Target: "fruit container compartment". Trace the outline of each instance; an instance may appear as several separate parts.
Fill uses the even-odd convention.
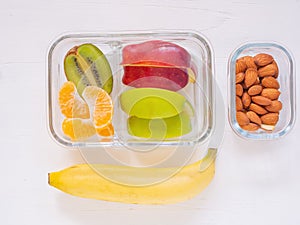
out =
[[[188,31],[149,31],[145,32],[122,32],[100,33],[79,33],[69,34],[59,37],[51,46],[48,53],[48,124],[50,132],[55,141],[67,147],[86,149],[110,148],[115,150],[128,148],[140,151],[152,149],[169,149],[180,148],[189,151],[201,147],[201,156],[207,149],[207,144],[213,132],[215,125],[215,106],[214,102],[215,96],[213,72],[214,68],[212,50],[208,42],[201,34]],[[128,132],[128,115],[122,108],[120,101],[120,97],[124,92],[135,89],[139,89],[138,86],[125,85],[122,80],[124,75],[124,65],[123,50],[128,46],[145,43],[149,41],[161,41],[171,43],[179,46],[189,53],[191,66],[189,72],[192,72],[193,76],[189,76],[189,80],[185,87],[172,91],[178,93],[183,96],[187,101],[184,107],[184,111],[188,116],[191,128],[189,132],[175,137],[158,138],[156,137],[148,138],[135,136]],[[114,134],[110,137],[103,137],[96,134],[91,137],[81,140],[72,140],[63,133],[62,124],[65,117],[61,112],[59,101],[59,91],[63,85],[67,80],[64,67],[64,60],[69,50],[75,46],[79,46],[87,43],[92,44],[101,50],[105,56],[111,68],[113,79],[113,88],[110,94],[113,104],[114,111],[112,121],[114,129]],[[145,110],[151,110],[151,106],[145,105]],[[180,117],[182,124],[187,122]]]
[[[228,65],[228,111],[230,124],[234,132],[239,136],[245,139],[260,140],[271,140],[279,138],[287,134],[293,127],[295,119],[295,69],[293,57],[287,49],[281,45],[273,42],[252,42],[243,44],[233,51],[229,58]],[[238,64],[239,60],[245,61],[245,56],[251,56],[255,62],[258,71],[265,66],[258,66],[260,62],[264,63],[265,57],[266,54],[272,56],[277,65],[278,73],[274,76],[268,76],[268,70],[265,75],[264,71],[258,72],[258,80],[256,84],[262,86],[262,90],[267,89],[269,84],[263,83],[263,78],[272,79],[272,85],[274,85],[274,79],[268,77],[274,77],[279,84],[279,98],[271,101],[280,101],[282,105],[279,115],[278,122],[274,125],[258,125],[258,129],[250,127],[243,129],[241,124],[240,126],[237,119],[237,113],[240,109],[237,97],[239,90],[236,86],[237,80],[240,79],[236,75],[237,70],[241,70]],[[245,80],[240,83],[243,87],[243,95],[241,96],[243,109],[241,111],[247,114],[254,108],[250,106],[246,107],[248,104],[243,102],[243,96],[245,92],[249,93],[250,87],[246,87]],[[262,105],[263,108],[268,109],[265,113],[257,114],[260,118],[269,113],[277,113],[277,110],[269,111],[270,108]],[[257,94],[249,95],[253,104],[260,105],[252,101],[255,96],[267,96],[261,92]],[[246,68],[246,72],[249,68],[249,64]],[[251,119],[249,123],[253,123]],[[245,97],[244,101],[247,101]],[[259,104],[265,104],[264,102]]]

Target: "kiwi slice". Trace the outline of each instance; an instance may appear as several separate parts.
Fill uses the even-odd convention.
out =
[[[112,72],[111,68],[107,59],[101,50],[92,44],[81,44],[83,45],[73,47],[67,54],[64,60],[64,68],[66,76],[68,80],[73,82],[76,86],[79,94],[81,95],[85,87],[90,86],[97,86],[103,89],[110,94],[112,90],[113,86],[113,81]]]

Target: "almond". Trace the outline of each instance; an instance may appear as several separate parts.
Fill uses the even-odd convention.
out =
[[[255,64],[254,59],[252,56],[245,56],[240,59],[243,60],[245,63],[247,67],[248,68],[252,68],[257,69],[257,65]]]
[[[274,59],[273,58],[271,55],[263,53],[259,53],[261,54],[256,54],[258,55],[254,56],[254,62],[257,64],[255,65],[261,66],[259,67],[265,66],[273,62]]]
[[[259,115],[263,115],[268,113],[268,111],[264,108],[263,107],[258,105],[254,103],[251,103],[249,107],[250,110],[253,111]]]
[[[251,97],[247,94],[249,93],[245,92],[244,93],[242,97],[242,102],[244,106],[244,108],[248,108],[251,103]]]
[[[240,73],[241,72],[245,72],[246,68],[247,70],[247,66],[246,63],[242,60],[240,59],[236,61],[236,74]]]
[[[253,123],[249,123],[249,124],[241,126],[242,129],[249,131],[255,131],[259,129],[259,126],[257,124]]]
[[[236,84],[236,95],[240,97],[242,96],[243,92],[243,88],[241,84]]]
[[[258,74],[256,69],[250,68],[246,70],[245,75],[244,81],[246,88],[248,88],[254,84],[257,80]]]
[[[263,78],[261,82],[264,87],[271,88],[279,89],[280,86],[278,80],[277,82],[276,78],[272,77],[266,77],[264,78]]]
[[[273,64],[268,64],[270,65],[267,65],[263,67],[261,67],[258,71],[259,78],[260,77],[273,76],[277,75],[275,74],[279,72],[278,71],[277,67]]]
[[[262,116],[261,115],[261,120],[263,124],[270,125],[276,125],[276,122],[277,124],[279,118],[279,114],[277,113],[269,113],[267,114],[266,114]]]
[[[243,106],[242,101],[240,98],[241,97],[236,96],[236,110],[239,111],[243,110]]]
[[[236,84],[239,83],[240,83],[244,80],[245,74],[243,72],[239,72],[241,73],[236,74]]]
[[[267,106],[271,104],[272,102],[270,99],[262,96],[256,96],[252,97],[252,100],[253,102],[262,106]]]
[[[245,113],[238,111],[240,112],[236,112],[236,117],[237,121],[240,126],[246,125],[250,123],[250,121]]]
[[[261,85],[254,85],[250,87],[248,91],[248,94],[251,96],[257,95],[261,93],[262,89],[263,89]]]
[[[266,109],[270,112],[278,113],[282,108],[282,103],[280,101],[276,100],[272,101],[270,105],[266,106],[265,109]]]
[[[250,121],[254,123],[259,125],[261,124],[261,120],[259,116],[254,112],[252,111],[248,111],[246,114]]]
[[[272,64],[274,67],[276,71],[275,75],[274,76],[276,79],[278,77],[279,73],[278,65],[277,64],[275,60],[272,62]]]
[[[255,83],[254,82],[255,85],[260,84],[260,80],[258,76],[257,79]]]
[[[261,124],[261,128],[267,131],[272,131],[276,128],[274,127],[276,126],[272,125]]]
[[[268,98],[272,100],[274,100],[278,99],[279,95],[280,95],[280,91],[276,89],[272,88],[264,88],[261,93],[261,96]]]

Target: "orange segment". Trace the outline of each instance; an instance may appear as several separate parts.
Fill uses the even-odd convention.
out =
[[[98,135],[107,137],[115,135],[114,134],[114,129],[112,124],[110,122],[108,125],[102,128],[96,128],[96,131]]]
[[[104,128],[108,125],[111,124],[113,113],[113,105],[112,100],[109,94],[104,90],[98,87],[94,86],[89,86],[84,89],[82,96],[87,103],[90,109],[92,118],[93,118],[93,122],[96,128]]]
[[[68,118],[79,118],[86,119],[90,117],[90,115],[88,106],[81,98],[78,94],[75,86],[73,82],[68,81],[64,83],[59,92],[59,103],[62,114]]]
[[[99,128],[106,127],[109,123],[111,124],[113,113],[113,107],[112,100],[106,91],[101,91],[98,95],[97,97],[93,115],[94,121],[95,126]]]
[[[65,135],[69,137],[70,139],[75,140],[83,140],[88,138],[96,134],[96,131],[91,120],[85,120],[77,118],[65,118],[62,124],[62,129]]]

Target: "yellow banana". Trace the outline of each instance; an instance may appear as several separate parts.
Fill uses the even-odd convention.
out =
[[[110,174],[110,177],[117,181],[125,178],[130,180],[147,179],[145,176],[157,176],[160,174],[167,174],[173,171],[174,173],[174,168],[137,168],[125,166],[104,165],[100,164],[93,165],[83,164],[76,165],[57,172],[49,173],[49,184],[54,187],[60,190],[75,196],[117,202],[141,204],[167,204],[179,202],[192,198],[203,190],[211,181],[214,176],[215,170],[215,154],[210,153],[205,158],[195,163],[186,166],[169,178],[161,182],[142,186],[121,184],[112,181],[105,178],[95,171],[102,171],[106,174]]]

